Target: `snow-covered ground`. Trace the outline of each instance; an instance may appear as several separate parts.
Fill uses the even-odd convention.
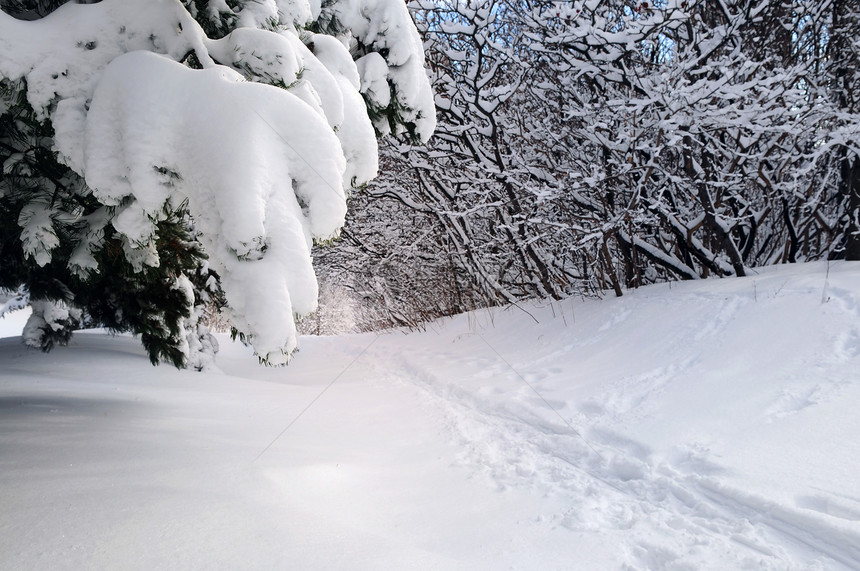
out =
[[[70,346],[46,355],[24,348],[17,337],[0,338],[0,569],[94,568],[499,569],[860,569],[860,264],[821,263],[766,269],[754,277],[655,286],[600,301],[576,299],[479,312],[436,323],[419,333],[303,338],[299,355],[287,369],[261,369],[246,348],[223,340],[218,372],[201,374],[151,366],[134,338],[79,332]],[[0,323],[4,335],[18,334],[11,319]]]

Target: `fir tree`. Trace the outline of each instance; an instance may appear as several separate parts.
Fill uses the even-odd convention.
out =
[[[253,344],[263,363],[285,363],[296,344],[292,315],[314,310],[316,291],[307,241],[331,239],[343,222],[345,191],[375,176],[377,161],[368,114],[376,112],[354,60],[379,51],[387,56],[389,41],[411,46],[373,77],[389,84],[398,113],[383,132],[408,132],[426,140],[435,124],[428,81],[414,81],[423,71],[423,54],[405,7],[397,2],[336,2],[328,6],[348,23],[325,31],[315,20],[325,16],[302,0],[239,0],[211,4],[203,0],[105,1],[84,7],[51,0],[3,0],[0,9],[0,287],[29,301],[34,311],[23,336],[27,343],[47,350],[66,341],[80,323],[138,334],[153,363],[164,361],[180,367],[204,367],[218,345],[200,321],[204,305],[224,307],[238,334]],[[367,26],[373,18],[399,22],[391,31],[371,31]],[[189,86],[202,85],[195,101],[185,101]],[[247,82],[278,87],[285,95],[250,86]],[[151,58],[122,53],[141,50],[155,52]],[[212,158],[232,149],[233,159]],[[350,55],[344,44],[363,46]],[[147,22],[136,16],[146,10]]]

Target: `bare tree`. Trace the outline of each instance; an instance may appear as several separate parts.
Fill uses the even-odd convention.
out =
[[[438,133],[425,149],[393,144],[383,150],[389,171],[366,190],[358,208],[384,208],[416,228],[382,233],[372,238],[374,226],[353,225],[350,234],[358,266],[370,260],[397,260],[410,270],[376,266],[381,279],[408,285],[410,292],[426,286],[449,288],[427,296],[457,298],[445,311],[524,298],[610,291],[622,296],[624,289],[666,280],[745,275],[754,266],[860,255],[860,164],[858,157],[857,71],[859,26],[857,8],[842,0],[718,0],[555,2],[540,0],[494,0],[490,2],[412,2],[424,37],[437,99]],[[421,280],[410,282],[411,265],[419,261]]]

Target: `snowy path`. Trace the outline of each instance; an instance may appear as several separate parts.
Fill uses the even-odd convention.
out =
[[[502,489],[514,487],[557,498],[560,509],[550,517],[551,523],[577,532],[618,533],[632,566],[654,568],[860,568],[860,457],[856,439],[860,423],[844,418],[844,397],[856,403],[860,287],[853,276],[844,276],[847,288],[824,286],[823,278],[780,275],[739,281],[681,287],[672,295],[639,292],[630,300],[606,300],[601,307],[584,306],[563,330],[546,331],[547,308],[531,336],[512,337],[531,321],[516,316],[517,328],[498,327],[509,315],[473,317],[466,333],[431,332],[455,347],[448,353],[438,351],[439,342],[422,351],[413,343],[394,360],[381,348],[372,361],[396,364],[396,376],[420,386],[435,404],[461,451],[460,460]],[[739,415],[729,441],[688,436],[726,429],[726,411]],[[583,391],[584,380],[593,375],[601,381],[599,390]],[[812,461],[804,468],[794,465],[804,454]],[[560,304],[548,309],[559,317],[566,309]],[[851,485],[849,495],[840,483],[842,477]],[[825,476],[828,469],[837,470],[831,481]],[[533,343],[552,334],[552,342]],[[792,422],[794,414],[809,418]]]
[[[653,463],[648,446],[604,429],[593,429],[586,440],[537,397],[522,390],[524,403],[502,406],[448,389],[439,390],[439,378],[414,364],[403,362],[401,377],[424,383],[444,413],[445,420],[464,450],[460,458],[502,489],[524,487],[539,494],[554,496],[559,510],[549,516],[550,524],[576,531],[601,531],[601,535],[618,534],[617,540],[632,557],[631,566],[646,568],[734,568],[763,569],[809,568],[817,563],[824,568],[857,568],[860,563],[860,527],[843,525],[839,520],[860,521],[858,498],[845,497],[843,502],[822,496],[799,498],[793,507],[733,487],[710,475],[724,469],[689,456]]]
[[[481,312],[433,324],[423,333],[303,339],[302,352],[288,369],[258,369],[241,346],[227,345],[218,363],[223,373],[195,374],[151,367],[133,340],[81,333],[70,348],[44,356],[24,350],[14,338],[0,342],[0,568],[242,568],[465,569],[860,569],[860,295],[860,265],[833,264],[826,285],[824,264],[770,270],[754,278],[652,287],[615,300],[574,301]]]

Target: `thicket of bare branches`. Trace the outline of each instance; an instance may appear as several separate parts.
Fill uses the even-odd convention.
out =
[[[348,289],[365,306],[361,326],[414,325],[424,319],[527,297],[612,292],[665,280],[745,275],[750,267],[828,258],[860,259],[860,119],[858,115],[860,23],[857,4],[842,0],[711,0],[546,2],[512,0],[428,2],[418,0],[411,5],[423,32],[437,96],[438,130],[430,145],[419,149],[391,142],[384,151],[383,176],[354,199],[345,239],[335,248],[317,253],[323,279]]]

